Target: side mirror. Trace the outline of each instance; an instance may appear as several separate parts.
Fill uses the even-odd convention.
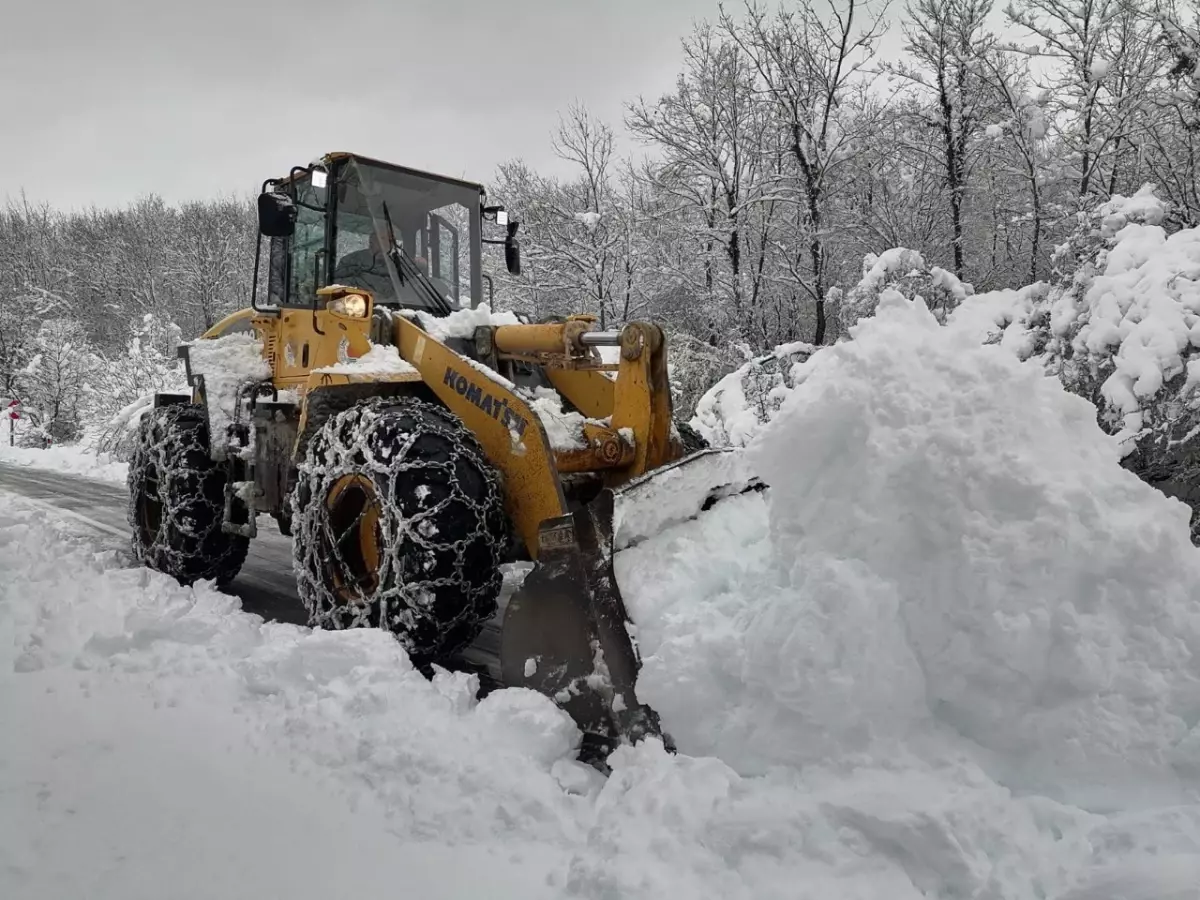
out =
[[[520,223],[510,220],[507,224],[507,235],[504,242],[505,257],[506,267],[509,273],[515,276],[519,276],[521,272],[520,265],[520,246],[515,236]]]
[[[280,192],[262,192],[258,199],[258,212],[260,233],[267,237],[289,237],[294,233],[298,210],[295,204],[287,194]]]

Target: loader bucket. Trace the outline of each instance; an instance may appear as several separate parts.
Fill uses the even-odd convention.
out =
[[[636,642],[630,633],[631,622],[613,571],[614,554],[681,522],[700,516],[725,497],[764,487],[744,467],[737,451],[703,450],[661,467],[619,488],[603,490],[591,503],[567,516],[542,523],[539,560],[507,607],[502,630],[500,660],[505,685],[528,687],[549,696],[572,716],[582,733],[604,742],[637,741],[646,736],[660,737],[670,746],[655,712],[637,699],[636,682],[640,662]]]

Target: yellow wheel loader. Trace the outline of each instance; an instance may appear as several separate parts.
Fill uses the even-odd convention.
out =
[[[584,733],[606,742],[662,734],[656,715],[636,698],[638,652],[613,569],[613,553],[754,484],[738,471],[734,455],[705,449],[688,453],[673,422],[664,332],[647,321],[601,331],[590,317],[527,324],[484,308],[483,247],[502,244],[509,272],[520,274],[517,225],[500,206],[488,206],[482,186],[344,153],[332,153],[264,184],[258,203],[260,234],[251,307],[229,316],[182,349],[192,393],[159,395],[144,420],[130,468],[130,520],[136,558],[187,583],[206,578],[223,584],[236,577],[260,514],[272,515],[293,542],[296,589],[314,627],[383,627],[394,633],[418,664],[446,658],[471,642],[496,611],[503,564],[524,559],[534,566],[507,606],[500,634],[503,684],[530,687],[548,695],[571,714]],[[268,243],[265,285],[258,290],[264,238]]]

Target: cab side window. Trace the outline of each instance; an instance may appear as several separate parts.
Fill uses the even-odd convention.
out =
[[[433,213],[430,217],[434,251],[431,261],[431,274],[443,284],[454,303],[460,302],[459,267],[459,234],[457,229],[441,215]]]
[[[276,307],[286,305],[287,297],[287,258],[289,243],[289,238],[271,237],[269,251],[267,293],[267,305]]]
[[[323,285],[323,270],[326,257],[326,226],[325,213],[300,205],[295,232],[292,237],[291,270],[289,282],[289,306],[307,306],[313,303],[317,289]]]

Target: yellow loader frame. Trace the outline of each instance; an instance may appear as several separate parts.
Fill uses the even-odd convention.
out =
[[[203,334],[202,339],[216,338],[248,323],[261,339],[275,389],[294,391],[300,398],[299,443],[308,423],[308,400],[314,391],[354,384],[422,383],[476,435],[488,458],[504,478],[507,511],[531,558],[537,559],[545,542],[556,546],[565,538],[557,524],[571,513],[559,475],[602,471],[605,486],[616,487],[684,455],[681,445],[672,438],[672,412],[663,332],[651,322],[630,322],[616,332],[598,332],[591,317],[573,317],[558,323],[481,327],[475,335],[477,346],[490,346],[496,359],[538,363],[556,390],[592,421],[583,426],[587,446],[580,449],[552,449],[539,418],[511,384],[498,373],[455,352],[404,315],[393,315],[391,341],[415,372],[379,374],[318,372],[339,363],[339,344],[351,360],[370,351],[374,300],[368,290],[331,285],[318,291],[326,302],[316,310],[286,308],[277,315],[262,315],[248,308],[229,315]],[[335,300],[355,294],[365,298],[365,315],[352,317],[331,309]],[[591,350],[598,345],[619,346],[619,363],[602,363]],[[293,462],[302,447],[293,447]]]

